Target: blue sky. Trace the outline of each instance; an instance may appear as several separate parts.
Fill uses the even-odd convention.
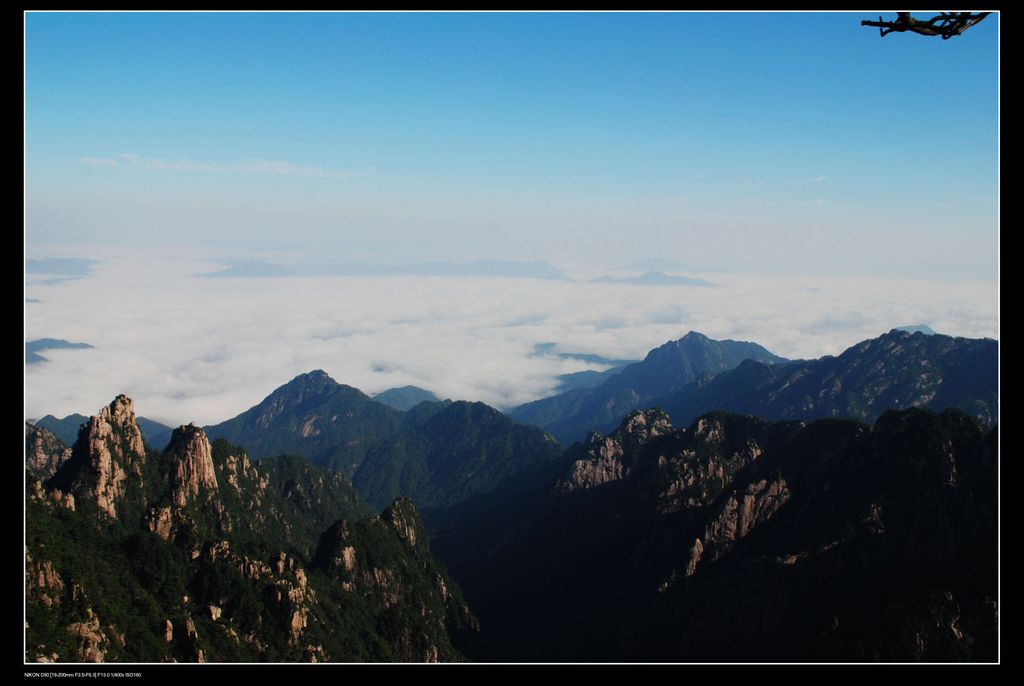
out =
[[[795,273],[916,274],[947,278],[995,278],[998,234],[997,171],[998,16],[948,41],[860,28],[861,14],[233,14],[31,13],[26,16],[26,234],[29,256],[95,257],[114,246],[155,251],[183,241],[216,256],[312,254],[385,261],[497,257],[611,264],[655,255],[716,268]]]

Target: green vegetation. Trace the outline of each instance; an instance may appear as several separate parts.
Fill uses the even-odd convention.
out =
[[[395,435],[403,424],[403,413],[373,400],[355,388],[338,384],[322,371],[302,375],[276,390],[259,404],[235,418],[205,429],[210,439],[222,438],[234,444],[244,446],[253,457],[260,458],[284,453],[302,455],[315,465],[322,465],[337,447],[356,447],[355,456],[359,456],[358,446]],[[354,464],[345,464],[349,471]]]
[[[534,463],[560,457],[562,449],[550,436],[535,428],[518,424],[494,409],[480,403],[456,402],[419,402],[402,413],[375,401],[353,388],[338,384],[320,371],[301,375],[272,393],[258,405],[231,420],[207,429],[210,435],[243,444],[251,454],[260,455],[273,451],[303,456],[315,465],[326,465],[351,478],[360,495],[375,508],[383,508],[399,496],[410,496],[422,507],[444,506],[493,489],[499,481]],[[299,500],[303,499],[301,484],[293,495]]]
[[[423,527],[410,501],[379,517],[359,498],[343,474],[310,466],[302,457],[284,456],[252,463],[241,449],[219,439],[210,446],[217,489],[201,489],[180,506],[174,504],[175,462],[201,458],[181,453],[189,443],[176,432],[167,451],[129,458],[140,472],[127,469],[114,520],[101,513],[90,490],[87,442],[76,445],[80,463],[67,466],[47,486],[75,493],[75,511],[56,503],[39,481],[29,481],[26,513],[28,565],[27,660],[56,655],[57,661],[78,661],[99,655],[104,661],[220,661],[459,660],[447,630],[472,628],[473,621],[454,583],[431,556]],[[317,554],[322,533],[343,524],[355,553],[355,568],[339,570],[333,559]],[[115,427],[112,445],[121,441],[121,427]]]
[[[451,505],[474,495],[489,492],[502,480],[521,471],[534,463],[555,460],[561,456],[562,448],[549,436],[539,429],[519,424],[487,405],[460,401],[438,408],[437,404],[419,407],[423,410],[422,422],[391,439],[369,447],[354,476],[355,487],[371,504],[379,507],[399,496],[409,496],[423,508]]]

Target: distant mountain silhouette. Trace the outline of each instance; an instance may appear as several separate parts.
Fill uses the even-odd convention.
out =
[[[754,343],[726,340],[716,341],[696,332],[691,332],[679,340],[669,342],[649,352],[643,361],[630,364],[594,388],[576,388],[561,394],[522,405],[510,411],[509,416],[518,421],[539,426],[550,432],[564,445],[583,438],[591,429],[614,426],[631,410],[650,405],[650,401],[691,383],[702,375],[720,372],[734,367],[747,359],[755,359],[770,363],[778,363],[786,361]]]
[[[750,414],[774,420],[789,419],[811,420],[824,417],[852,418],[872,422],[889,408],[926,407],[937,411],[955,406],[991,426],[998,417],[998,343],[990,339],[970,339],[894,330],[877,338],[863,341],[839,355],[778,365],[769,365],[751,360],[711,378],[704,378],[650,402],[669,413],[674,423],[687,423],[697,416],[714,409]]]
[[[403,411],[408,410],[421,402],[436,402],[440,400],[434,393],[415,386],[408,385],[401,387],[388,389],[371,397],[372,399],[395,409]]]
[[[31,341],[25,343],[26,360],[26,364],[32,364],[44,362],[48,359],[41,355],[38,352],[50,349],[85,349],[94,348],[90,344],[78,342],[70,342],[63,339],[44,338]]]

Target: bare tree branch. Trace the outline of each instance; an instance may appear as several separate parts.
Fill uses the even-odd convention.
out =
[[[897,12],[897,19],[893,21],[884,21],[880,16],[878,21],[865,20],[861,22],[862,26],[878,27],[882,37],[893,32],[904,32],[908,31],[927,36],[940,36],[945,40],[951,37],[959,35],[985,18],[991,12],[942,12],[930,19],[924,20],[914,18],[910,12]]]

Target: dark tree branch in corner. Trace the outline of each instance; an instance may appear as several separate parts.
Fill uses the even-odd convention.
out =
[[[991,12],[943,12],[927,20],[915,19],[910,12],[897,12],[897,19],[893,21],[883,21],[881,17],[876,21],[865,20],[861,22],[862,26],[878,27],[883,38],[887,33],[908,31],[928,36],[940,36],[945,40],[954,36],[959,35],[985,18]]]

